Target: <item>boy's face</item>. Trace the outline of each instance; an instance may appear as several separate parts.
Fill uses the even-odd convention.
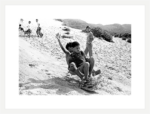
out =
[[[77,46],[73,48],[73,51],[77,53],[81,52],[80,51],[80,46]]]
[[[71,52],[73,52],[73,48],[72,47],[68,47],[68,51]]]

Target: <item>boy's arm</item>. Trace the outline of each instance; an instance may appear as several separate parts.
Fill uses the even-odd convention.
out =
[[[59,32],[58,34],[57,32],[56,37],[58,40],[58,42],[61,48],[65,54],[70,54],[69,51],[66,50],[61,43],[60,38]]]

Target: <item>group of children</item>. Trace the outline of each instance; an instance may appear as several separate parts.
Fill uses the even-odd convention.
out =
[[[27,25],[24,24],[24,20],[22,19],[20,19],[19,27],[19,31],[22,32],[23,32],[24,35],[28,35],[26,36],[30,38],[32,32],[31,28],[32,30],[31,24],[31,20],[30,22],[29,20]],[[43,38],[41,37],[43,37],[43,33],[41,32],[42,28],[40,26],[40,22],[39,24],[38,19],[36,19],[36,33],[37,37]]]
[[[83,86],[90,86],[91,84],[92,77],[100,73],[100,70],[97,71],[97,72],[93,70],[94,66],[94,61],[92,49],[92,42],[94,39],[94,37],[89,26],[86,27],[87,40],[86,44],[86,48],[84,52],[80,50],[80,44],[76,41],[67,43],[66,48],[66,49],[63,47],[60,40],[61,36],[58,32],[56,35],[57,40],[58,38],[58,42],[61,48],[66,55],[66,61],[68,65],[68,69],[71,74],[74,74],[80,77],[81,81],[83,84]],[[89,54],[89,59],[87,56],[88,52]]]

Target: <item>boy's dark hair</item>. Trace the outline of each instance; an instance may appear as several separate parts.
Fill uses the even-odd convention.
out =
[[[68,51],[69,47],[72,47],[72,42],[70,42],[66,44],[66,48]]]
[[[73,41],[75,42],[72,42],[72,46],[73,48],[80,45],[77,41]]]

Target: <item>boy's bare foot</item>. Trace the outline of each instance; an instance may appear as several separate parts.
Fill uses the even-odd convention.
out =
[[[92,76],[95,76],[101,73],[101,70],[100,69],[96,71],[94,69],[92,72]]]

